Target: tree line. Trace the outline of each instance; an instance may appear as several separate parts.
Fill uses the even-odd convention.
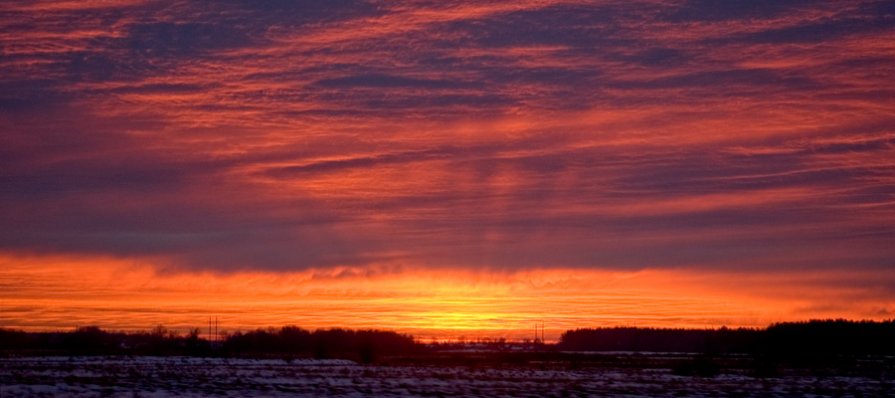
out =
[[[345,358],[367,363],[382,355],[411,354],[420,347],[411,336],[390,331],[372,330],[322,329],[311,331],[293,326],[232,333],[224,336],[220,341],[210,341],[200,337],[200,329],[193,329],[184,335],[160,326],[151,331],[130,333],[105,331],[95,326],[81,327],[69,332],[28,332],[0,328],[0,353],[23,355],[141,355],[232,356],[299,358]]]
[[[853,321],[841,319],[778,323],[763,329],[730,328],[710,329],[671,329],[620,327],[570,330],[562,335],[557,349],[569,351],[638,351],[731,354],[739,353],[769,356],[805,358],[834,355],[895,355],[895,320],[883,321]]]
[[[29,332],[0,328],[0,355],[166,355],[307,358],[343,358],[368,363],[384,356],[425,355],[431,352],[458,347],[421,344],[409,335],[379,330],[319,329],[314,331],[292,326],[254,330],[224,335],[220,341],[210,341],[201,337],[199,328],[182,334],[160,326],[150,331],[130,333],[106,331],[91,325],[66,332]],[[757,357],[814,359],[827,356],[856,355],[895,355],[895,320],[883,321],[813,320],[815,321],[778,323],[763,329],[673,329],[624,327],[580,329],[564,332],[558,344],[531,346],[536,350],[601,352],[622,351],[680,352],[712,354],[750,354]],[[514,344],[501,340],[495,349],[504,350]],[[517,344],[521,348],[529,346]]]

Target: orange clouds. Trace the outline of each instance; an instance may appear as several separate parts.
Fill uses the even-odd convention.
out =
[[[0,325],[35,330],[65,329],[89,323],[112,329],[147,329],[159,323],[175,328],[201,327],[208,314],[219,316],[227,331],[291,324],[307,327],[387,328],[412,333],[421,338],[495,337],[526,338],[535,321],[545,321],[550,339],[556,339],[563,330],[579,327],[628,325],[674,327],[764,326],[770,322],[815,317],[886,318],[894,302],[872,294],[865,286],[835,287],[843,276],[837,273],[820,273],[807,278],[796,273],[710,273],[689,269],[674,270],[610,271],[567,269],[501,272],[370,267],[329,269],[284,273],[244,272],[226,275],[206,273],[158,273],[147,265],[114,259],[5,256],[1,277],[15,289],[4,289]]]
[[[884,2],[811,5],[783,1],[758,4],[687,1],[601,2],[557,1],[442,3],[344,1],[281,3],[34,2],[9,4],[0,17],[0,196],[0,250],[6,253],[85,259],[83,266],[111,276],[105,257],[141,264],[141,271],[122,271],[128,281],[153,280],[173,290],[159,298],[172,313],[203,313],[209,308],[179,288],[208,277],[237,306],[240,293],[259,298],[299,278],[301,286],[332,287],[348,301],[313,296],[312,303],[343,318],[361,295],[333,280],[304,283],[304,276],[329,270],[407,269],[388,280],[373,278],[374,292],[399,291],[369,314],[389,313],[401,328],[437,329],[432,322],[462,329],[463,307],[477,308],[477,326],[489,330],[514,330],[539,315],[525,309],[538,294],[616,320],[628,317],[665,324],[707,325],[731,313],[696,299],[698,290],[735,275],[803,287],[800,278],[825,277],[817,292],[843,292],[873,283],[882,311],[893,295],[893,221],[895,217],[895,93],[888,81],[895,71],[892,8]],[[580,293],[580,299],[519,287],[504,295],[488,296],[515,287],[521,274],[546,279],[570,270],[587,282],[611,274],[636,275],[635,285],[694,299],[696,307],[681,307],[684,318],[672,322],[666,295],[648,295],[661,309],[623,304],[602,308],[599,297]],[[758,302],[755,324],[796,314],[797,305],[754,283],[737,312],[754,299],[786,304],[782,313]],[[469,278],[503,274],[484,290],[435,298],[402,289],[403,283],[466,290]],[[284,294],[253,304],[277,314],[245,325],[278,324],[293,313]],[[90,280],[61,298],[77,301],[74,290],[100,295],[86,314],[101,315],[104,280]],[[164,313],[133,302],[147,318],[131,318],[135,324],[166,323]],[[391,310],[402,299],[437,307],[412,309],[414,321]],[[800,306],[819,316],[834,305],[820,298]],[[844,307],[842,314],[874,316],[870,304]],[[26,297],[38,281],[12,288],[10,296]],[[52,310],[55,302],[31,303],[27,311]],[[258,278],[258,290],[237,283],[248,275]],[[702,273],[719,276],[696,283],[680,281]],[[33,268],[66,274],[42,259]],[[152,269],[176,269],[182,276],[156,275]],[[456,280],[443,281],[446,270],[460,273]],[[4,318],[15,324],[30,311]]]

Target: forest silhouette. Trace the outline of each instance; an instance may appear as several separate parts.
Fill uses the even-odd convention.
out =
[[[0,328],[0,355],[9,356],[34,355],[122,355],[255,357],[268,358],[344,358],[366,363],[375,362],[383,358],[410,357],[420,360],[427,358],[443,358],[443,352],[476,348],[482,351],[515,354],[536,353],[554,358],[575,359],[576,353],[624,352],[688,353],[706,357],[742,354],[775,362],[784,361],[795,365],[834,361],[863,356],[895,356],[895,320],[883,321],[813,320],[806,322],[778,323],[763,329],[672,329],[621,327],[570,330],[564,333],[556,344],[525,343],[496,340],[448,344],[424,344],[405,334],[380,330],[321,329],[313,331],[293,326],[230,333],[211,340],[201,337],[200,328],[181,334],[159,326],[150,331],[129,333],[106,331],[94,326],[82,327],[66,332],[29,332]]]

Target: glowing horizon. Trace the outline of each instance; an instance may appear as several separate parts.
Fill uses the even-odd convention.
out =
[[[1,279],[18,282],[16,294],[0,293],[5,309],[0,315],[0,325],[33,331],[62,330],[91,325],[113,330],[148,330],[159,324],[180,332],[197,327],[204,333],[203,323],[210,316],[219,318],[224,332],[293,325],[310,329],[340,327],[356,329],[387,329],[410,334],[421,340],[504,338],[512,340],[530,339],[535,322],[544,322],[548,341],[554,341],[566,330],[588,327],[619,326],[687,328],[764,327],[774,322],[826,318],[887,319],[888,314],[878,312],[889,303],[862,287],[836,288],[842,274],[817,275],[809,281],[798,275],[733,275],[695,270],[608,271],[564,269],[496,272],[460,270],[422,270],[374,267],[309,270],[297,272],[240,272],[229,274],[182,272],[158,272],[150,265],[112,259],[20,258],[4,258]],[[787,285],[789,291],[776,291],[778,285]]]
[[[43,329],[89,324],[116,329],[201,326],[205,316],[220,315],[229,327],[303,326],[388,327],[420,336],[523,336],[534,320],[546,320],[551,338],[566,328],[606,325],[667,326],[765,326],[771,322],[822,317],[884,319],[895,316],[895,87],[895,10],[890,1],[808,4],[796,1],[735,3],[703,0],[452,2],[362,0],[216,3],[91,0],[87,1],[11,1],[0,6],[0,126],[0,327]]]

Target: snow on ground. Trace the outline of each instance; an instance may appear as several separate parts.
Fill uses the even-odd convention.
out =
[[[115,397],[236,397],[253,396],[424,397],[455,396],[486,397],[669,396],[708,397],[841,396],[893,396],[895,389],[891,381],[854,377],[828,377],[788,376],[781,378],[758,379],[741,375],[723,374],[713,379],[672,375],[669,369],[628,369],[594,368],[573,370],[530,366],[502,367],[434,366],[394,366],[360,365],[344,360],[270,360],[168,357],[28,357],[24,358],[0,358],[0,397],[26,397],[61,396],[84,397],[106,396]]]

